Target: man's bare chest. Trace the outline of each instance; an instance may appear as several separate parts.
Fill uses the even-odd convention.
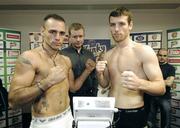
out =
[[[111,58],[108,62],[108,66],[110,70],[110,71],[117,72],[121,72],[130,70],[132,71],[138,69],[142,66],[141,62],[139,58],[133,55],[116,55],[112,57]]]

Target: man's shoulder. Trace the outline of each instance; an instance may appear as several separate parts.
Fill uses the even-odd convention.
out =
[[[139,43],[135,43],[134,47],[133,48],[135,51],[137,53],[146,55],[147,54],[155,54],[155,52],[152,48],[152,47],[149,46],[144,44]]]
[[[70,66],[71,65],[71,61],[69,57],[64,55],[61,55],[61,56],[64,60],[67,65],[65,66]]]
[[[69,53],[74,53],[72,47],[68,46],[68,47],[60,50],[60,54],[67,55],[71,54]]]
[[[40,53],[38,51],[40,50],[37,48],[35,49],[33,49],[25,51],[20,55],[26,56],[30,56],[28,57],[34,56],[38,56],[36,55]]]
[[[23,59],[24,61],[24,59],[32,63],[34,63],[40,60],[41,60],[41,56],[39,52],[39,49],[33,49],[25,51],[17,58],[21,60]]]
[[[70,49],[72,47],[69,46],[60,50],[62,51],[66,51]]]
[[[106,60],[110,60],[108,59],[112,58],[112,54],[115,49],[115,47],[109,50],[104,54],[104,59]]]
[[[172,64],[168,63],[166,63],[168,67],[175,70],[175,68]]]

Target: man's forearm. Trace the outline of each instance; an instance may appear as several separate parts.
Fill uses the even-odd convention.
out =
[[[9,96],[9,103],[10,107],[14,108],[19,107],[27,103],[31,102],[35,99],[40,95],[42,94],[42,91],[38,88],[39,87],[35,85],[33,86],[24,88],[16,89],[18,90],[13,90]]]
[[[166,90],[165,89],[165,84],[163,80],[151,81],[141,79],[140,82],[140,84],[139,89],[151,95],[163,95],[164,94]]]
[[[103,74],[104,73],[97,73],[98,81],[101,87],[106,88],[107,87],[109,83],[108,84],[107,78],[106,80]]]
[[[172,85],[174,80],[174,76],[172,76],[168,77],[165,81],[164,79],[166,86],[171,87]]]
[[[91,72],[86,69],[85,69],[81,75],[77,78],[75,80],[73,88],[70,88],[71,93],[72,92],[75,92],[81,88],[84,82],[90,74]]]

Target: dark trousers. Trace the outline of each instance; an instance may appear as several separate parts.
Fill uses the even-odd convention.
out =
[[[114,114],[114,120],[113,125],[114,123],[115,128],[144,128],[146,124],[146,120],[145,116],[146,116],[144,107],[140,107],[142,108],[130,109],[118,109],[118,112]]]
[[[30,127],[31,117],[31,113],[24,113],[23,112],[22,117],[23,128],[29,128]]]
[[[156,120],[157,122],[156,117],[158,108],[160,108],[161,122],[161,128],[170,128],[171,114],[171,100],[169,99],[162,98],[156,97],[154,98],[152,98],[151,103],[150,111],[149,116],[149,121],[151,125],[152,128],[156,128]]]

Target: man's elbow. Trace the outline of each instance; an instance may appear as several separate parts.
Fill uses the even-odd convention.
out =
[[[68,90],[72,93],[74,93],[78,90],[77,89],[71,88]]]
[[[14,109],[18,107],[17,103],[14,98],[9,96],[8,99],[8,104],[10,108]]]
[[[164,80],[161,84],[162,88],[160,94],[160,95],[164,95],[166,91],[166,86]]]

